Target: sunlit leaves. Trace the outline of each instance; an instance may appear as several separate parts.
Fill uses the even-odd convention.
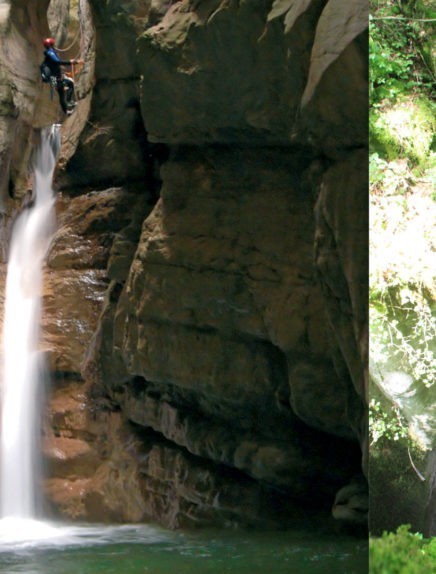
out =
[[[370,446],[374,446],[380,439],[384,438],[390,440],[397,441],[408,436],[407,424],[400,419],[394,412],[388,412],[384,409],[382,407],[380,402],[372,399],[369,405],[369,418],[370,440]]]
[[[423,0],[415,0],[411,2],[405,2],[384,0],[384,1],[370,1],[370,42],[369,47],[370,75],[370,101],[373,106],[378,104],[387,98],[393,101],[400,95],[424,88],[431,91],[434,80],[434,65],[431,53],[431,20],[435,15],[430,3]]]
[[[410,532],[410,525],[403,525],[398,528],[396,533],[390,533],[384,532],[380,538],[370,540],[370,554],[371,574],[421,574],[434,572],[434,566],[436,558],[436,538],[430,539],[424,539],[421,534]]]

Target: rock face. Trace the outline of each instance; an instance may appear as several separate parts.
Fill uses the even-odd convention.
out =
[[[55,383],[47,414],[45,452],[49,470],[46,489],[50,509],[62,515],[97,520],[156,520],[170,527],[209,524],[284,525],[306,513],[329,509],[337,489],[359,470],[366,447],[367,212],[366,57],[363,3],[327,1],[129,1],[104,2],[90,1],[87,63],[77,115],[63,124],[63,145],[55,186],[63,191],[58,200],[59,225],[47,264],[43,345]],[[24,170],[12,152],[33,128],[54,120],[46,112],[48,102],[25,116],[21,110],[42,100],[33,73],[30,90],[19,86],[19,103],[2,87],[1,126],[16,125],[16,136],[2,128],[0,158],[18,197]],[[0,14],[12,29],[27,14],[17,39],[4,31],[6,42],[22,42],[46,28],[46,4],[35,16],[33,3],[22,2],[22,14],[9,7]],[[10,216],[13,203],[5,183],[5,210]],[[19,84],[8,65],[5,54],[1,69]],[[318,62],[323,45],[331,52],[327,61]],[[334,17],[340,7],[348,9],[349,18]]]

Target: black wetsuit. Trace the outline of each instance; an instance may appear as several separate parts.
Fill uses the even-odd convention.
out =
[[[44,53],[45,58],[44,63],[50,68],[51,74],[56,80],[56,89],[59,95],[59,99],[62,110],[66,113],[71,108],[71,104],[74,103],[74,81],[63,75],[61,66],[72,66],[71,61],[65,61],[60,59],[54,48],[50,47],[45,50]]]

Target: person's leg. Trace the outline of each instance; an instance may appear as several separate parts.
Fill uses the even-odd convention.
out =
[[[74,82],[73,80],[67,77],[64,79],[64,83],[66,88],[66,98],[67,106],[72,109],[75,105]]]
[[[58,80],[56,88],[59,96],[59,101],[62,109],[65,114],[67,113],[67,105],[65,88],[62,80]]]

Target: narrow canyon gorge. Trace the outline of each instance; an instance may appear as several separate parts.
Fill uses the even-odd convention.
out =
[[[117,522],[152,521],[171,528],[195,526],[286,526],[305,516],[328,515],[337,491],[367,469],[368,141],[367,3],[342,0],[70,0],[12,0],[0,2],[0,120],[1,294],[3,299],[9,235],[13,220],[24,207],[33,187],[28,164],[41,127],[62,122],[62,145],[53,183],[56,193],[57,227],[46,263],[43,299],[43,351],[50,373],[43,437],[47,514],[81,520]],[[45,36],[53,36],[59,46],[71,46],[65,57],[84,59],[84,67],[75,77],[78,106],[67,119],[39,75]]]

